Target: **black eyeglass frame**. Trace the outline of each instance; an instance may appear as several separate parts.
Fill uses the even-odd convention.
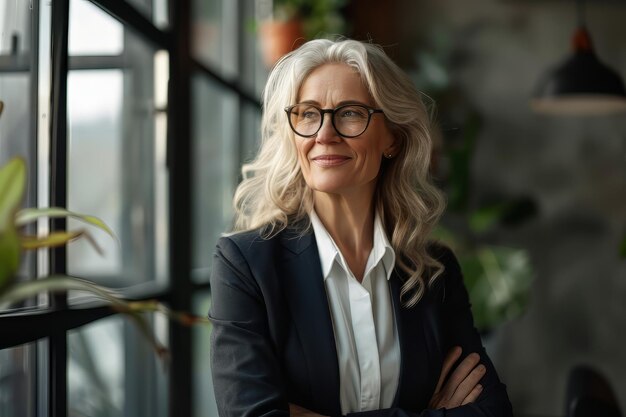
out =
[[[384,114],[383,109],[376,109],[360,103],[352,103],[344,104],[333,109],[323,109],[311,104],[305,103],[299,103],[285,107],[284,110],[286,112],[289,124],[290,127],[295,134],[301,137],[309,138],[315,136],[323,126],[325,114],[331,114],[331,122],[335,130],[341,137],[348,138],[355,138],[363,134],[369,126],[373,114],[378,113]],[[343,135],[336,126],[334,117],[336,112],[347,107],[361,107],[368,111],[368,119],[363,131],[356,135]],[[306,104],[318,110],[321,115],[319,128],[315,132],[309,135],[303,135],[297,132],[292,123],[291,117],[291,112],[296,106]]]

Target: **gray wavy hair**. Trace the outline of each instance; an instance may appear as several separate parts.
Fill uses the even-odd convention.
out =
[[[309,214],[313,208],[312,190],[307,186],[299,167],[294,134],[289,127],[284,108],[295,103],[301,84],[315,68],[328,63],[344,63],[354,68],[360,75],[376,105],[384,111],[387,123],[399,145],[396,158],[383,161],[375,194],[375,205],[396,255],[396,266],[404,272],[404,281],[401,292],[404,305],[410,308],[421,299],[427,285],[431,285],[443,270],[443,265],[429,255],[427,248],[429,235],[443,211],[445,204],[442,194],[431,182],[429,172],[432,144],[430,115],[420,95],[404,72],[376,45],[346,39],[337,41],[322,39],[308,42],[282,58],[271,71],[263,95],[262,140],[260,149],[255,159],[242,167],[243,179],[235,192],[234,203],[236,214],[234,232],[265,227],[265,238],[275,234],[297,221],[310,225]]]

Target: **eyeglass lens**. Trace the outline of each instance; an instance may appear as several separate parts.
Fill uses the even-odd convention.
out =
[[[347,105],[336,108],[332,114],[333,124],[339,135],[350,137],[358,136],[364,132],[368,125],[370,114],[366,107],[358,105]],[[296,133],[301,136],[311,136],[317,133],[323,124],[323,116],[321,110],[313,105],[305,104],[298,104],[292,108],[289,114],[291,126]]]

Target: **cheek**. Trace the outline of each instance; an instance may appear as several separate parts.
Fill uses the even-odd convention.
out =
[[[296,147],[298,156],[298,160],[300,167],[302,171],[308,171],[308,164],[309,166],[308,155],[311,147],[305,140],[300,142],[296,142]]]

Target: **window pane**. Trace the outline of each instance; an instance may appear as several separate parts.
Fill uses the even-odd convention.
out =
[[[0,166],[15,156],[22,156],[30,164],[29,156],[33,143],[35,115],[32,114],[30,61],[32,24],[33,14],[29,7],[28,2],[2,1],[0,5],[0,99],[3,105],[3,109],[0,113]]]
[[[117,233],[122,229],[123,218],[123,198],[120,194],[122,181],[123,128],[122,123],[123,83],[123,72],[119,70],[99,70],[95,71],[73,71],[69,73],[68,81],[69,139],[69,163],[68,206],[73,210],[99,216]],[[122,247],[111,239],[103,238],[99,232],[94,232],[106,256],[98,256],[91,245],[78,241],[69,246],[69,263],[72,273],[85,276],[90,274],[111,275],[123,273],[122,256]],[[78,223],[72,222],[72,228],[80,227]]]
[[[35,343],[3,350],[0,350],[0,416],[7,417],[27,417],[35,415],[35,403],[36,405],[35,384]]]
[[[167,14],[168,6],[168,0],[125,0],[130,4],[136,8],[149,19],[159,28],[166,28],[169,23],[168,12]]]
[[[29,52],[31,40],[31,27],[32,9],[29,5],[29,2],[21,1],[2,1],[0,4],[0,54],[5,55],[23,53]]]
[[[238,29],[242,26],[238,20],[238,6],[239,2],[230,0],[207,1],[203,0],[192,0],[192,53],[194,57],[208,66],[216,69],[227,78],[232,78],[237,75],[238,64],[237,60],[239,35]]]
[[[242,40],[240,56],[241,61],[239,66],[240,70],[240,84],[249,92],[259,97],[267,79],[268,74],[268,70],[265,66],[261,53],[260,37],[258,29],[253,29],[245,22],[252,22],[262,20],[261,14],[268,12],[264,11],[258,6],[260,2],[244,1],[241,5],[242,22],[244,22],[240,35]]]
[[[70,3],[70,21],[68,47],[70,55],[117,55],[122,53],[124,48],[123,43],[123,28],[120,23],[108,15],[103,10],[86,0],[72,0]]]
[[[167,273],[167,171],[165,157],[165,146],[167,122],[164,110],[167,103],[168,61],[166,53],[156,50],[126,29],[123,33],[123,50],[120,57],[90,57],[89,70],[80,70],[81,61],[76,59],[68,77],[69,160],[68,165],[68,205],[72,210],[100,217],[112,228],[120,242],[115,241],[99,231],[93,231],[94,236],[104,251],[104,256],[99,256],[86,240],[77,241],[68,247],[69,267],[71,273],[111,285],[121,287],[152,281],[163,282]],[[81,224],[71,220],[69,228],[81,228]],[[70,31],[75,26],[70,21]],[[93,69],[100,66],[108,69]]]
[[[120,316],[116,316],[95,322],[69,333],[68,342],[69,351],[68,370],[68,397],[69,415],[100,417],[108,417],[163,416],[167,414],[166,375],[162,365],[148,342],[129,319]],[[166,327],[159,330],[159,334],[166,331]],[[167,323],[160,321],[161,327]]]
[[[32,66],[34,54],[32,42],[32,23],[35,16],[27,2],[3,1],[0,5],[0,142],[0,167],[16,156],[23,158],[27,165],[28,182],[25,197],[22,203],[24,207],[36,205],[35,190],[36,181],[35,158],[36,111],[33,101],[36,75],[32,70]],[[22,280],[31,279],[36,276],[35,254],[31,252],[23,252],[21,256],[21,268],[18,272],[18,279]],[[29,226],[24,232],[35,235],[35,226]],[[32,304],[35,300],[29,300],[25,303],[18,303],[15,307]]]
[[[28,71],[21,73],[8,73],[0,72],[0,100],[4,103],[4,108],[0,116],[0,166],[13,157],[18,156],[24,158],[30,163],[28,159],[31,145],[32,144],[30,127],[33,122],[34,116],[32,113],[30,95],[30,75]]]
[[[243,104],[242,113],[242,119],[241,123],[242,129],[242,151],[241,153],[243,161],[250,161],[256,156],[260,143],[261,134],[260,130],[261,120],[261,109],[256,105],[247,102]]]
[[[210,347],[209,342],[211,328],[210,325],[202,326],[194,326],[193,331],[194,376],[194,397],[195,401],[194,408],[194,417],[217,417],[218,415],[215,400],[210,367]],[[193,302],[194,313],[200,316],[206,317],[208,313],[211,299],[209,291],[205,291],[196,293]]]
[[[239,109],[237,96],[221,88],[206,78],[197,75],[193,80],[193,125],[194,185],[195,189],[193,206],[194,212],[194,243],[193,276],[196,281],[206,281],[208,278],[213,249],[220,234],[231,227],[232,217],[232,198],[239,170]]]

